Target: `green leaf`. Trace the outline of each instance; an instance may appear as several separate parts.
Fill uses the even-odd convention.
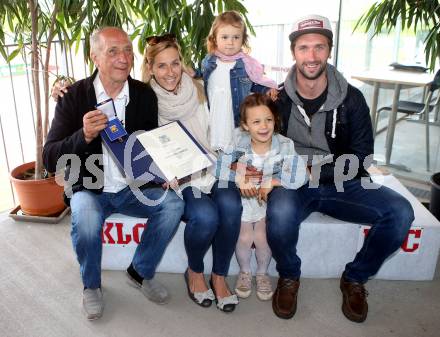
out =
[[[440,17],[440,5],[438,0],[383,0],[375,2],[357,21],[354,30],[362,28],[367,32],[371,27],[373,30],[373,37],[385,30],[388,34],[397,26],[400,17],[402,30],[413,28],[416,33],[421,29],[429,28],[429,32],[425,42],[425,56],[427,64],[433,71],[436,63],[440,56],[440,29],[439,25]]]
[[[8,58],[8,54],[7,56],[4,46],[3,42],[0,46],[0,53],[5,60]]]
[[[11,53],[9,55],[6,60],[7,63],[9,63],[20,53],[21,49],[22,48],[18,48],[16,49]]]
[[[133,31],[134,32],[129,35],[131,40],[133,41],[139,34],[141,30],[140,28],[137,28]]]

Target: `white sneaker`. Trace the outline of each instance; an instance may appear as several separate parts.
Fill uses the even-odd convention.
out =
[[[259,300],[265,301],[270,300],[272,297],[273,293],[271,281],[268,275],[266,274],[257,274],[256,277],[256,282],[257,296]]]
[[[103,296],[101,288],[91,289],[88,288],[83,290],[83,308],[85,313],[88,320],[95,320],[101,317],[103,312],[104,305]]]
[[[252,276],[250,272],[240,272],[237,278],[235,289],[235,292],[239,298],[246,298],[250,296],[251,292],[252,284]]]

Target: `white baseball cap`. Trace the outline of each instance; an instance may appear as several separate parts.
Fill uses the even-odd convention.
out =
[[[333,35],[331,25],[329,19],[323,16],[311,14],[306,16],[299,19],[293,24],[292,31],[289,36],[289,40],[292,42],[300,36],[304,34],[312,33],[316,33],[324,35],[332,41],[333,39]]]

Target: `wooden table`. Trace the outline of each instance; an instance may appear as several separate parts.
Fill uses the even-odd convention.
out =
[[[365,71],[353,74],[352,78],[374,86],[371,108],[371,116],[373,127],[375,127],[377,115],[377,107],[379,91],[380,88],[394,89],[392,108],[389,118],[388,127],[385,145],[385,165],[390,165],[390,161],[396,121],[397,115],[397,108],[401,89],[403,88],[422,87],[427,88],[429,84],[433,79],[434,75],[429,73],[419,72],[401,70],[397,70],[390,68],[382,69]]]

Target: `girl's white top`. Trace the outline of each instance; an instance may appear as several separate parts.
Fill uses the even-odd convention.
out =
[[[208,82],[208,87],[207,89],[210,106],[210,120],[209,124],[211,133],[210,137],[211,149],[215,151],[225,149],[230,144],[233,139],[234,128],[234,121],[230,80],[230,71],[234,66],[236,62],[223,62],[218,59],[216,61],[217,65],[216,69],[213,71]]]

